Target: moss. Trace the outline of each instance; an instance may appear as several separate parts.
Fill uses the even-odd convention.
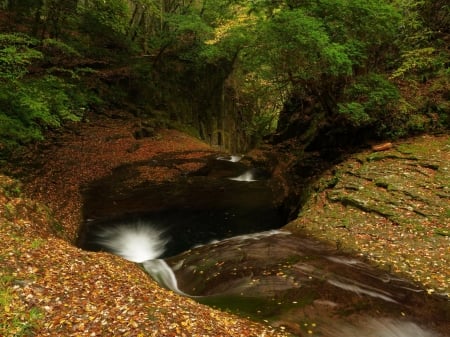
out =
[[[315,191],[306,203],[298,219],[287,227],[291,230],[305,231],[320,239],[325,240],[343,250],[355,252],[366,257],[373,262],[409,277],[438,292],[446,294],[449,290],[448,278],[447,257],[450,211],[447,204],[450,196],[450,154],[449,137],[444,135],[439,137],[425,136],[419,137],[395,144],[395,148],[385,152],[362,152],[334,167],[332,172],[327,172],[315,187]],[[337,184],[328,184],[331,180]]]

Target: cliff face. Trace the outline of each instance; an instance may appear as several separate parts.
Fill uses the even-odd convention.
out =
[[[252,123],[252,114],[244,109],[238,99],[238,95],[234,87],[232,78],[233,66],[232,62],[223,60],[216,65],[205,64],[198,66],[168,57],[164,60],[160,60],[155,69],[150,69],[146,59],[139,66],[146,70],[136,74],[134,78],[118,78],[110,74],[104,79],[107,84],[115,90],[125,96],[122,101],[116,103],[123,109],[134,113],[143,119],[144,129],[156,126],[181,128],[201,139],[208,144],[233,153],[246,151],[251,146],[253,141],[249,127]]]
[[[449,243],[450,229],[450,138],[447,134],[440,136],[425,136],[401,141],[355,154],[328,170],[314,183],[309,187],[310,195],[295,220],[288,224],[287,228],[292,231],[306,232],[318,238],[325,240],[342,249],[353,251],[388,270],[405,275],[426,287],[430,293],[435,292],[449,296],[450,265]],[[291,166],[291,173],[296,171]]]

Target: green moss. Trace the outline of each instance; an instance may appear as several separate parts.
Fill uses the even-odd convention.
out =
[[[0,315],[0,335],[20,337],[25,336],[34,336],[35,332],[44,316],[40,308],[35,307],[29,308],[20,301],[16,294],[13,293],[10,286],[14,280],[14,278],[8,271],[4,274],[2,269],[2,274],[0,277],[0,308],[2,308],[4,314]]]
[[[442,229],[437,229],[435,230],[435,234],[438,235],[443,236],[450,237],[450,228],[446,228]]]
[[[376,182],[375,180],[375,185],[378,187],[383,187],[381,188],[389,189],[389,183],[385,182],[387,181],[378,180]]]

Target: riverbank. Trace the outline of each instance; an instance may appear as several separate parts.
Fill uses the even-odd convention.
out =
[[[450,138],[447,134],[438,136],[422,136],[401,141],[391,144],[381,151],[375,148],[353,155],[340,164],[327,171],[311,188],[311,195],[296,220],[287,225],[287,230],[305,232],[316,238],[327,241],[341,249],[355,253],[386,270],[411,279],[424,287],[430,293],[436,293],[450,297],[450,185]]]
[[[143,129],[139,120],[115,113],[73,127],[60,135],[54,135],[49,142],[21,157],[22,168],[14,172],[22,177],[23,183],[0,174],[0,199],[2,206],[0,210],[1,269],[0,286],[0,336],[30,335],[39,336],[245,336],[287,336],[281,329],[276,329],[209,308],[161,288],[137,265],[111,254],[87,252],[73,246],[81,218],[82,202],[80,189],[89,182],[109,174],[113,168],[126,163],[147,160],[162,153],[187,160],[175,167],[153,166],[141,172],[141,176],[156,181],[172,179],[178,175],[197,170],[214,151],[206,144],[175,130],[159,130],[145,137],[135,137]]]
[[[85,336],[89,335],[178,336],[285,336],[280,326],[278,330],[211,309],[160,288],[137,265],[108,254],[87,252],[74,247],[82,214],[81,190],[90,182],[110,174],[114,168],[128,163],[152,160],[163,154],[180,159],[173,165],[141,165],[139,178],[156,182],[169,180],[198,170],[210,156],[219,153],[206,144],[175,130],[158,130],[147,134],[139,120],[118,111],[73,127],[62,134],[54,134],[49,142],[21,157],[24,166],[14,172],[21,177],[22,184],[8,177],[0,176],[1,221],[0,238],[4,244],[0,250],[2,301],[4,310],[0,315],[3,336],[29,330],[38,336]],[[342,249],[355,252],[370,261],[418,282],[430,292],[448,294],[449,272],[448,200],[450,151],[448,136],[435,137],[427,136],[394,144],[393,148],[382,152],[369,151],[355,155],[328,172],[312,188],[313,193],[297,219],[286,227],[293,231],[307,232]],[[278,175],[291,164],[281,163],[274,171]],[[127,184],[138,183],[130,179]]]

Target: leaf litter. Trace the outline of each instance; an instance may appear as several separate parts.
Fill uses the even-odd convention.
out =
[[[89,182],[108,174],[118,165],[145,160],[160,154],[179,153],[181,158],[196,159],[175,169],[159,166],[145,173],[155,182],[171,179],[185,170],[193,171],[202,166],[204,158],[216,152],[206,144],[175,130],[160,130],[157,136],[137,140],[132,135],[139,122],[128,116],[122,120],[115,120],[105,117],[73,127],[73,132],[56,135],[53,140],[39,149],[22,155],[22,169],[18,171],[16,167],[10,170],[22,177],[23,185],[5,175],[0,175],[0,238],[2,242],[0,252],[0,336],[32,335],[37,336],[262,336],[287,336],[283,331],[210,308],[161,288],[136,264],[106,253],[84,251],[74,246],[81,217],[82,202],[79,190]]]

